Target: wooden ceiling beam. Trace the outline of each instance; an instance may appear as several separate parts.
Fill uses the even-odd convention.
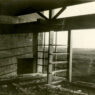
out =
[[[42,31],[47,32],[51,30],[60,31],[71,29],[71,30],[75,30],[76,28],[76,30],[81,29],[94,29],[95,27],[95,14],[90,14],[92,15],[87,15],[72,17],[63,18],[52,20],[39,20],[39,22],[35,22],[22,24],[15,25],[16,29],[17,29],[16,33],[19,32],[19,33],[22,31],[18,31],[19,29],[23,31],[24,32],[33,32],[31,31],[36,32],[44,32]],[[30,31],[27,30],[32,30]],[[24,30],[23,28],[24,26]],[[25,31],[26,30],[28,31]]]
[[[11,25],[11,24],[1,25],[3,26],[2,29],[3,32],[1,33],[4,33],[5,28],[3,29],[4,26],[8,27],[7,26],[9,25],[10,27],[12,26],[16,29],[12,29],[16,31],[12,32],[12,31],[9,33],[21,33],[36,32],[47,32],[51,30],[60,31],[71,29],[72,30],[77,29],[75,30],[82,29],[95,29],[95,14],[88,14],[90,15],[85,15],[73,17],[62,18],[53,20],[39,20],[38,22],[34,22],[21,24],[16,24],[12,25],[14,24]]]

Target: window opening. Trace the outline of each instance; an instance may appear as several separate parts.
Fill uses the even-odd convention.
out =
[[[38,59],[39,60],[38,63],[38,68],[41,70],[38,70],[42,73],[47,74],[48,77],[53,77],[50,79],[48,78],[48,79],[51,83],[51,80],[59,78],[61,79],[65,78],[66,80],[67,76],[67,75],[71,77],[67,77],[69,78],[72,77],[68,74],[67,73],[70,73],[69,69],[70,69],[68,65],[69,63],[69,58],[71,57],[67,57],[70,55],[67,53],[70,53],[69,48],[70,45],[67,44],[70,44],[70,40],[67,38],[71,36],[67,36],[69,35],[68,31],[55,31],[57,32],[53,32],[49,34],[49,32],[45,32],[41,33],[40,34],[39,38],[40,36],[38,43],[39,41],[38,46],[38,57],[39,55]],[[39,51],[40,48],[43,51]],[[39,57],[40,57],[42,58],[39,59]],[[40,67],[39,65],[40,63]],[[68,68],[68,72],[67,71]]]

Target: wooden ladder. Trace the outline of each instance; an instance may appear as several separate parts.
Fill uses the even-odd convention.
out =
[[[66,79],[70,82],[72,81],[72,34],[70,30],[68,30],[68,40],[66,48],[67,46],[67,53],[62,53],[61,51],[61,53],[56,51],[56,49],[54,53],[54,47],[52,46],[54,46],[53,42],[54,38],[54,31],[50,31],[49,34],[49,58],[48,65],[47,80],[48,84],[52,84],[53,80],[53,75],[60,72],[66,72],[66,77],[67,75]],[[67,60],[65,61],[54,61],[53,63],[53,57],[55,54],[56,56],[59,55],[67,55]],[[52,69],[53,65],[57,65],[55,64],[60,64],[58,65],[62,64],[67,65],[67,68],[66,69],[58,70],[53,71]]]

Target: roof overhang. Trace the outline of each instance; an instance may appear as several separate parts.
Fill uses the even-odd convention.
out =
[[[95,0],[0,0],[0,14],[3,15],[1,14],[6,15],[18,15],[16,16],[21,15],[22,15],[36,12],[41,11],[53,9],[66,6],[74,5],[75,3],[75,5],[78,4],[82,3],[91,2],[95,1]]]

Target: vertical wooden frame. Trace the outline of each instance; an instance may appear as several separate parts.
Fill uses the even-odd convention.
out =
[[[67,70],[68,68],[67,73],[67,78],[69,82],[72,82],[72,31],[70,30],[68,30],[68,57],[67,61],[68,59],[68,63]]]
[[[53,55],[52,56],[53,50],[53,43],[54,31],[50,31],[49,34],[49,56],[48,69],[47,77],[48,79],[48,83],[49,85],[52,81],[52,67]]]
[[[45,68],[45,36],[46,38],[45,34],[46,35],[44,31],[43,33],[43,62],[42,71],[44,74]]]
[[[34,59],[33,64],[33,72],[36,73],[37,71],[37,52],[38,48],[37,50],[38,46],[38,33],[33,33],[33,55]]]
[[[47,79],[48,84],[50,84],[52,81],[52,67],[53,55],[52,56],[53,50],[53,43],[54,35],[54,31],[49,31],[49,51],[48,52],[49,56],[47,57],[49,57],[48,66]],[[52,18],[52,10],[49,10],[49,20],[53,19]]]
[[[43,69],[43,41],[44,37],[43,39],[43,33],[39,33],[38,38],[38,44],[37,48],[38,46],[37,55],[38,53],[37,61],[38,59],[37,66],[37,71],[38,73],[42,73]],[[39,40],[39,38],[40,38],[40,39]],[[42,58],[39,58],[40,57]]]

